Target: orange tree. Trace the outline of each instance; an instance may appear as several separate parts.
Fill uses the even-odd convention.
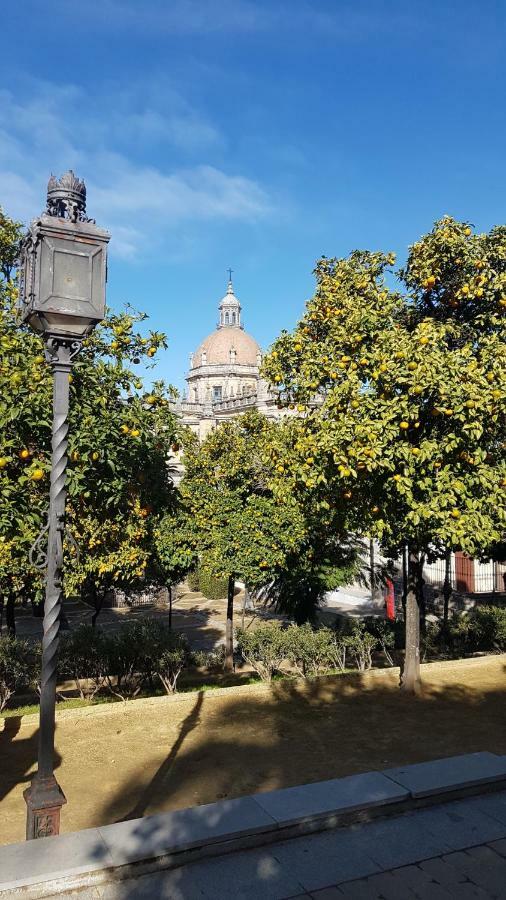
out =
[[[226,669],[233,669],[233,603],[235,580],[240,577],[252,589],[267,582],[274,569],[284,565],[287,555],[297,544],[301,524],[291,509],[276,502],[269,486],[269,472],[265,465],[264,450],[272,428],[264,417],[252,412],[233,421],[224,423],[209,435],[201,445],[193,439],[187,442],[184,458],[185,474],[180,487],[185,525],[179,530],[182,542],[202,571],[216,577],[225,577],[228,582],[226,637]]]
[[[408,542],[411,558],[407,607],[408,629],[404,686],[413,691],[419,682],[418,616],[423,558],[459,548],[473,555],[482,554],[501,536],[505,522],[504,402],[506,395],[504,312],[505,300],[506,230],[500,227],[485,235],[473,235],[470,226],[446,218],[411,249],[406,268],[399,273],[404,293],[388,288],[385,273],[395,260],[391,254],[355,252],[346,260],[321,260],[316,269],[317,289],[294,333],[283,333],[264,362],[264,373],[279,390],[280,405],[298,407],[296,425],[299,435],[285,469],[292,484],[327,496],[328,503],[348,506],[347,521],[350,529],[377,537],[390,552],[398,552]]]
[[[300,619],[308,618],[317,603],[314,596],[308,604],[308,595],[311,590],[320,596],[326,586],[333,586],[339,572],[344,581],[343,567],[348,561],[340,546],[338,554],[321,515],[313,520],[294,494],[285,490],[286,483],[276,448],[291,442],[291,424],[272,423],[258,413],[252,412],[232,421],[224,423],[209,435],[201,445],[192,440],[185,451],[185,476],[181,485],[181,497],[186,525],[177,531],[176,542],[180,539],[203,571],[228,580],[226,648],[228,669],[233,666],[233,599],[235,579],[241,578],[251,590],[266,586],[278,608]]]
[[[157,381],[148,391],[134,369],[141,363],[151,366],[157,349],[165,345],[164,335],[154,331],[143,337],[137,327],[145,316],[129,310],[117,316],[109,312],[103,324],[87,339],[74,365],[71,387],[68,492],[68,530],[80,546],[79,562],[67,553],[66,592],[83,591],[98,611],[107,590],[114,585],[130,587],[149,578],[155,569],[156,551],[152,533],[159,516],[167,511],[174,493],[165,453],[178,428],[169,406],[172,391]],[[28,551],[44,523],[48,500],[50,457],[52,381],[40,338],[17,324],[14,311],[17,294],[15,264],[20,227],[0,213],[0,595],[7,597],[13,629],[13,606],[16,596],[41,597],[41,574],[28,564]]]

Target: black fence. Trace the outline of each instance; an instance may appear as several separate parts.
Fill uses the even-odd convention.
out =
[[[506,564],[491,560],[484,562],[478,562],[462,553],[452,555],[450,570],[450,583],[453,590],[463,593],[502,593],[506,591]],[[437,589],[442,589],[445,579],[446,561],[442,559],[424,567],[424,580]]]

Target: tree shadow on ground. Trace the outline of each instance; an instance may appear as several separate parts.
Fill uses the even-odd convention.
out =
[[[29,784],[33,776],[37,760],[38,744],[38,730],[24,738],[20,733],[22,726],[22,716],[12,716],[4,719],[3,728],[0,732],[0,754],[1,766],[0,789],[0,801],[9,794],[12,789],[23,783]],[[61,756],[55,752],[55,769],[61,765]]]
[[[182,748],[186,738],[198,725],[200,720],[200,712],[204,698],[204,692],[199,692],[196,697],[196,701],[189,713],[181,724],[179,734],[168,755],[150,781],[146,791],[139,797],[131,810],[124,816],[124,820],[139,818],[143,816],[150,802],[153,795],[157,795],[164,790],[165,786],[170,779],[171,769],[178,755]]]
[[[506,749],[506,727],[504,713],[505,688],[425,684],[423,697],[408,696],[398,691],[396,674],[388,684],[365,675],[309,680],[285,680],[240,696],[213,698],[211,694],[201,695],[184,722],[175,743],[167,747],[167,757],[152,776],[146,772],[146,767],[139,764],[138,777],[129,777],[98,814],[98,820],[104,823],[273,789],[482,750],[504,753]],[[146,740],[150,729],[146,722]]]

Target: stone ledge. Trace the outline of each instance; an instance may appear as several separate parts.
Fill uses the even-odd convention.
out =
[[[506,757],[501,757],[487,751],[473,753],[458,757],[454,757],[405,766],[386,769],[383,774],[409,791],[410,795],[415,799],[444,794],[493,782],[506,780]]]
[[[319,831],[438,802],[451,796],[463,796],[476,792],[478,784],[485,790],[496,790],[506,784],[506,757],[483,752],[400,768],[314,783],[142,818],[45,839],[0,847],[0,898],[22,897],[26,900],[52,896],[74,888],[94,885],[160,869],[174,868],[193,860],[284,840],[302,833]]]
[[[409,790],[393,781],[379,772],[371,772],[327,781],[257,794],[255,798],[258,804],[277,822],[280,827],[289,826],[323,818],[330,815],[338,817],[362,810],[385,806],[407,800],[410,795]]]

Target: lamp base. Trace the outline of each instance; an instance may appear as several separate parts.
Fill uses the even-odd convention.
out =
[[[46,777],[40,777],[36,774],[29,788],[24,791],[24,796],[27,807],[26,839],[29,840],[58,835],[60,828],[60,819],[61,807],[66,803],[66,799],[54,776]]]

